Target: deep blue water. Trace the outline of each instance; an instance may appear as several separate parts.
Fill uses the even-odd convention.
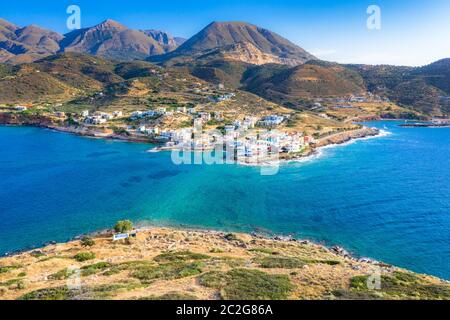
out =
[[[49,240],[64,241],[77,235],[111,226],[118,220],[128,218],[138,222],[168,225],[187,225],[241,231],[248,231],[260,228],[326,243],[342,245],[357,255],[370,257],[417,271],[450,279],[450,129],[412,128],[399,128],[395,122],[377,122],[369,125],[387,128],[392,134],[384,137],[358,141],[349,145],[325,150],[322,157],[308,162],[284,165],[276,176],[261,176],[259,168],[233,165],[173,165],[169,153],[145,153],[149,145],[91,139],[36,128],[18,127],[0,127],[0,253],[41,245]]]

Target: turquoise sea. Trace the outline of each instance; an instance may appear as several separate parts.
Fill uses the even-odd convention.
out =
[[[330,245],[339,244],[359,256],[367,256],[417,271],[450,279],[450,128],[399,128],[396,122],[376,122],[368,125],[383,128],[392,134],[386,136],[358,141],[347,145],[323,150],[320,156],[305,162],[283,165],[277,175],[261,176],[259,168],[234,165],[173,165],[169,153],[146,153],[150,145],[92,139],[37,128],[23,127],[0,127],[0,254],[41,245],[49,241],[64,241],[80,234],[112,226],[118,219],[130,219],[139,223],[210,228],[240,231],[266,230],[276,233],[311,239]]]

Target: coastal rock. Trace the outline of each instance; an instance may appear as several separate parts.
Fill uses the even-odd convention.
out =
[[[275,236],[273,239],[277,241],[287,242],[296,241],[292,236]]]
[[[343,248],[339,246],[334,246],[330,248],[331,251],[336,254],[343,257],[347,258],[351,258],[351,254],[346,250]]]
[[[376,264],[379,262],[375,260],[370,258],[363,257],[363,258],[358,259],[357,261],[359,262],[372,264]]]

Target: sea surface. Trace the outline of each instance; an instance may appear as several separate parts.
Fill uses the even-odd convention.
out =
[[[39,128],[23,127],[0,127],[0,254],[39,246],[49,241],[66,241],[77,235],[109,227],[121,219],[130,219],[140,224],[201,227],[233,231],[264,231],[310,239],[329,245],[341,245],[356,255],[374,258],[419,272],[426,273],[450,279],[450,128],[400,128],[397,122],[375,122],[367,125],[378,127],[390,133],[385,136],[357,141],[343,146],[322,149],[319,155],[306,161],[281,165],[277,175],[267,176],[261,175],[261,168],[236,165],[174,165],[169,152],[148,153],[149,145],[86,138]]]

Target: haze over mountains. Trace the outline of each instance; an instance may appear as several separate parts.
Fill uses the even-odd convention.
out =
[[[157,30],[133,30],[113,20],[107,20],[95,26],[78,30],[62,35],[33,25],[21,28],[0,18],[0,62],[11,64],[29,63],[57,53],[70,52],[93,55],[99,57],[121,61],[146,60],[165,68],[179,68],[188,71],[191,75],[214,84],[224,84],[230,88],[248,91],[284,106],[301,110],[308,106],[317,98],[334,98],[352,95],[364,95],[369,92],[388,98],[406,107],[431,115],[450,114],[450,59],[444,59],[424,67],[349,65],[321,61],[297,45],[269,30],[245,22],[213,22],[188,40],[174,37],[165,32]]]

